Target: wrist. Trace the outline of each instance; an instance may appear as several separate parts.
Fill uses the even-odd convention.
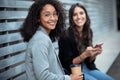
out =
[[[83,54],[79,55],[79,57],[82,61],[87,58],[86,54]]]
[[[78,56],[81,61],[85,60],[83,58],[83,56],[82,58],[80,54],[79,56]]]
[[[90,56],[87,55],[87,52],[83,52],[82,56],[84,59]]]

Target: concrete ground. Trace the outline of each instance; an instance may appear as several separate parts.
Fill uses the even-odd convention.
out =
[[[120,52],[118,56],[112,65],[109,69],[107,73],[108,74],[114,78],[116,80],[120,80]]]
[[[98,42],[103,42],[104,43],[103,46],[103,51],[101,55],[100,55],[96,58],[96,62],[95,62],[97,66],[97,68],[101,70],[102,72],[107,73],[113,77],[114,78],[116,79],[114,80],[120,80],[120,31],[116,32],[111,32],[111,33],[106,35],[102,37],[102,40],[100,37],[99,41],[94,42],[94,44]]]

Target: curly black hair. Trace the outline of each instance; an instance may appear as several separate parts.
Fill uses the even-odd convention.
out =
[[[54,30],[51,30],[50,34],[49,35],[52,41],[55,41],[55,39],[59,38],[59,37],[63,32],[66,28],[65,21],[66,16],[65,15],[65,11],[63,7],[62,3],[57,0],[38,0],[34,2],[30,8],[27,16],[23,24],[22,25],[21,29],[20,27],[20,32],[22,36],[24,41],[27,42],[30,40],[37,30],[40,25],[38,21],[40,18],[40,13],[45,5],[48,4],[50,4],[54,6],[57,12],[58,13],[59,13],[58,21]]]

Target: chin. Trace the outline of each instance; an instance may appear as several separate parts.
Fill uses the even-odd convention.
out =
[[[55,27],[51,27],[52,30],[56,28]]]

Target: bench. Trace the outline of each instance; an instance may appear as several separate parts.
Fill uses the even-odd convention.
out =
[[[0,0],[0,80],[26,80],[25,63],[25,52],[24,52],[26,48],[26,43],[24,43],[19,31],[19,29],[25,18],[28,13],[28,9],[33,2],[32,0]],[[68,21],[68,10],[73,3],[79,2],[85,5],[88,10],[90,17],[91,18],[94,25],[93,24],[94,31],[95,31],[101,34],[101,31],[97,31],[95,30],[99,28],[98,27],[99,17],[101,20],[101,16],[105,14],[100,15],[98,11],[93,11],[95,10],[92,8],[96,8],[94,9],[97,10],[99,9],[97,8],[103,9],[100,4],[99,1],[95,1],[87,0],[89,1],[76,0],[72,1],[68,0],[59,0],[62,1],[66,10],[67,19],[66,23],[68,27],[69,26]],[[102,70],[106,73],[109,68],[108,66],[105,70],[104,68],[107,64],[103,66],[100,66],[103,62],[102,61],[100,65],[98,63],[104,58],[99,56],[97,61],[96,62],[98,66]],[[103,26],[102,28],[100,27],[102,29],[103,33],[106,32],[107,28]],[[58,47],[57,43],[54,43],[55,46],[58,53]],[[97,4],[98,8],[95,7]],[[107,26],[107,24],[105,24],[103,25]],[[112,11],[111,9],[110,7],[110,11]],[[105,17],[105,19],[109,19],[107,18]],[[106,21],[105,23],[108,21],[106,20],[104,21]],[[107,45],[103,45],[106,46],[105,49],[107,46]],[[111,6],[110,4],[108,7]],[[104,4],[103,0],[101,3],[103,2]],[[111,1],[108,2],[111,3]],[[103,12],[105,11],[104,9]],[[109,66],[111,65],[110,63]],[[112,15],[111,13],[110,15]],[[110,18],[109,20],[111,20]],[[102,21],[101,23],[103,23]],[[112,61],[114,61],[113,59]],[[97,16],[98,15],[100,16]],[[115,57],[114,58],[115,60]]]
[[[24,19],[26,16],[28,12],[29,11],[27,11],[29,7],[33,2],[34,1],[24,1],[20,0],[22,1],[13,0],[15,1],[11,0],[0,0],[0,80],[26,80],[25,67],[25,62],[24,64],[25,58],[25,52],[24,52],[26,48],[26,43],[23,42],[22,40],[23,40],[19,32],[20,25],[22,24]]]

